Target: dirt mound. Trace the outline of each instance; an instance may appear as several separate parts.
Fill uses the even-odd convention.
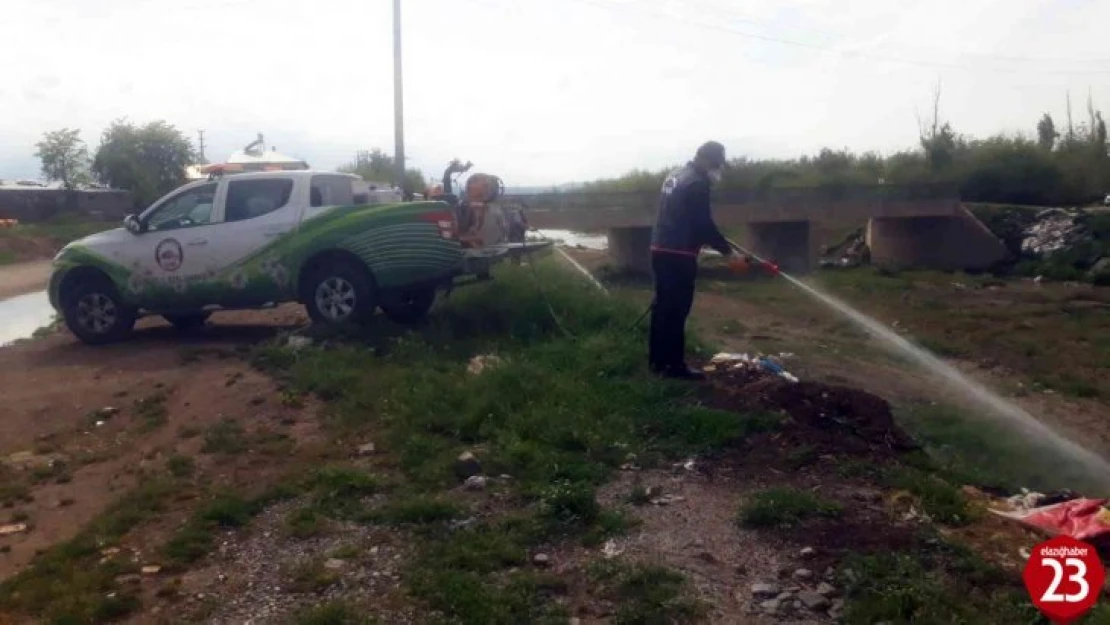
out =
[[[918,448],[916,442],[895,423],[889,405],[885,400],[862,390],[813,382],[793,382],[765,372],[748,368],[738,368],[712,373],[710,380],[710,401],[715,407],[737,411],[759,410],[783,413],[791,417],[794,423],[804,429],[823,447],[845,451],[883,450],[893,452],[909,451]]]

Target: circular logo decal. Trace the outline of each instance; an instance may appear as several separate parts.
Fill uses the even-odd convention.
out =
[[[174,239],[165,239],[156,246],[155,253],[155,260],[159,267],[168,272],[173,272],[179,269],[183,261],[183,249],[179,242]]]

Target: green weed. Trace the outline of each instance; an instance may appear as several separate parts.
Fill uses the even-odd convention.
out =
[[[318,469],[309,480],[308,487],[312,493],[312,506],[316,511],[325,516],[335,518],[352,518],[363,512],[362,498],[372,495],[380,490],[381,484],[377,478],[356,468],[339,465],[330,465]]]
[[[317,510],[311,507],[302,507],[294,510],[285,517],[285,528],[292,537],[300,539],[307,539],[322,534],[325,529],[326,520]]]
[[[342,573],[326,568],[324,558],[316,558],[302,561],[292,566],[288,574],[289,582],[289,590],[300,593],[320,592],[339,581]]]
[[[376,618],[366,616],[366,610],[344,601],[332,601],[299,610],[294,615],[291,621],[291,625],[373,625],[379,622]]]
[[[364,515],[362,520],[397,525],[420,525],[444,522],[460,517],[463,512],[454,504],[436,497],[424,495],[412,496],[390,503]]]
[[[175,454],[169,457],[166,463],[167,469],[171,475],[177,478],[187,478],[192,476],[195,470],[195,461],[190,457]]]
[[[141,422],[143,431],[151,431],[160,427],[166,423],[168,419],[168,410],[166,406],[166,402],[168,398],[168,393],[164,391],[159,391],[149,396],[136,400],[134,407],[134,414]]]
[[[589,571],[589,576],[595,587],[595,593],[617,605],[617,611],[613,622],[620,625],[643,625],[659,623],[683,624],[699,621],[706,613],[706,605],[690,595],[685,578],[680,574],[663,566],[643,565],[630,566],[619,562],[605,561],[595,564]]]
[[[178,487],[169,480],[151,480],[143,483],[111,505],[72,539],[50,548],[35,559],[31,566],[0,584],[0,609],[34,616],[53,623],[95,623],[117,620],[134,612],[140,605],[136,595],[119,587],[115,580],[119,575],[135,572],[135,564],[119,559],[103,559],[100,552],[103,546],[115,544],[123,535],[161,511],[165,502]]]
[[[908,553],[886,553],[850,556],[841,567],[841,576],[846,598],[844,622],[855,624],[886,622],[955,623],[1043,623],[1016,575],[1009,575],[990,566],[966,550],[949,548],[943,545],[938,549]]]
[[[754,494],[742,507],[738,517],[739,522],[742,526],[752,528],[789,527],[795,526],[808,519],[823,517],[838,517],[842,511],[842,506],[834,502],[825,500],[809,492],[786,488],[776,488]]]
[[[230,455],[244,452],[247,448],[247,441],[245,433],[241,425],[233,419],[225,417],[208,429],[204,435],[204,443],[201,449],[201,453],[212,454],[225,454]]]

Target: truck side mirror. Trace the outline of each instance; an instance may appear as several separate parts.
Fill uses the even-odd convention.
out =
[[[138,217],[133,214],[129,214],[124,219],[124,227],[130,232],[135,235],[141,234],[144,229],[142,224]]]

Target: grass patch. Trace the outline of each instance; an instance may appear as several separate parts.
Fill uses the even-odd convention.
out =
[[[1063,488],[1075,489],[1081,492],[1103,492],[1103,485],[1063,452],[1040,441],[1031,441],[1004,424],[987,420],[978,415],[944,404],[932,405],[919,404],[895,407],[894,415],[899,424],[923,444],[932,462],[928,470],[939,472],[945,479],[958,485],[967,484],[996,487],[1016,493],[1021,486],[1045,492]]]
[[[886,553],[848,556],[841,569],[841,584],[845,593],[844,623],[910,622],[919,623],[1033,623],[1044,622],[1032,605],[1018,576],[996,569],[965,549],[941,543],[939,547],[924,549],[910,553]]]
[[[187,478],[192,476],[195,471],[195,462],[191,457],[176,454],[169,457],[166,462],[168,472],[173,476],[177,478]]]
[[[68,483],[72,480],[72,476],[69,470],[68,464],[64,461],[58,459],[54,459],[45,464],[33,467],[30,473],[32,482],[39,484],[52,481],[58,484]]]
[[[119,587],[115,579],[120,575],[135,572],[136,564],[118,558],[102,559],[100,551],[104,546],[116,544],[123,535],[161,511],[166,501],[179,487],[174,481],[153,479],[143,483],[111,505],[71,540],[52,547],[38,556],[30,566],[17,575],[0,584],[0,610],[24,614],[54,623],[99,623],[120,619],[134,612],[141,605],[138,596]]]
[[[292,453],[296,445],[295,441],[289,435],[266,428],[259,428],[251,438],[251,442],[250,447],[263,455],[284,457]]]
[[[298,539],[306,539],[322,534],[326,528],[326,519],[315,508],[306,506],[294,510],[287,515],[284,521],[285,528],[289,535]]]
[[[322,591],[339,581],[342,575],[339,571],[328,569],[325,565],[325,558],[314,558],[299,562],[292,566],[288,573],[289,585],[289,590],[300,593],[313,593]]]
[[[616,604],[617,609],[613,622],[617,625],[677,624],[697,622],[706,614],[706,604],[690,596],[685,578],[679,573],[663,566],[643,565],[630,566],[609,561],[605,561],[592,566],[589,575],[599,596]]]
[[[253,350],[253,362],[279,379],[289,400],[311,394],[328,402],[324,426],[337,438],[360,441],[369,433],[395,454],[405,488],[384,505],[367,499],[383,489],[354,468],[308,481],[309,504],[319,515],[406,526],[423,537],[408,577],[412,593],[451,621],[465,623],[566,622],[565,612],[552,602],[566,590],[549,577],[532,572],[530,555],[552,541],[577,540],[592,546],[629,527],[629,519],[596,503],[596,489],[632,454],[648,463],[685,457],[735,443],[752,434],[779,426],[780,416],[741,415],[698,407],[690,385],[658,381],[646,371],[646,328],[629,329],[642,307],[615,297],[606,299],[587,283],[547,262],[535,267],[546,297],[540,298],[531,268],[501,268],[495,281],[459,291],[419,329],[401,328],[378,316],[367,327],[328,334],[327,339],[292,351],[276,341]],[[461,519],[465,512],[438,492],[459,487],[453,466],[461,451],[474,451],[485,475],[509,474],[516,501],[528,503],[528,511],[478,528],[469,519],[444,532],[446,522]],[[471,357],[495,353],[502,362],[475,375],[466,371]],[[313,529],[313,517],[306,513],[296,520]]]
[[[247,448],[247,438],[242,426],[232,418],[225,417],[209,428],[204,434],[204,442],[201,448],[201,453],[212,454],[221,454],[230,455],[244,452]]]
[[[162,554],[171,566],[180,568],[199,560],[209,553],[215,544],[215,533],[221,529],[237,528],[245,525],[276,497],[270,492],[253,499],[248,499],[233,493],[220,493],[211,497],[206,503],[196,510],[190,519],[176,531],[163,547]]]
[[[838,517],[842,512],[842,505],[823,499],[807,491],[785,488],[776,488],[757,493],[747,502],[742,505],[738,518],[739,523],[744,527],[753,528],[793,527],[809,519],[823,517]]]
[[[320,468],[310,477],[306,486],[311,491],[312,507],[320,514],[331,518],[348,519],[359,515],[364,511],[363,498],[374,494],[381,489],[380,480],[374,476],[356,468],[339,465],[331,465]]]
[[[164,425],[168,419],[168,410],[165,404],[169,395],[164,391],[159,391],[153,394],[135,401],[134,406],[134,414],[141,422],[143,431],[152,431]]]
[[[918,499],[922,508],[932,519],[946,525],[958,526],[968,524],[974,519],[974,515],[965,498],[956,487],[942,479],[926,471],[910,467],[898,467],[884,472],[883,481],[889,486],[907,491]]]
[[[291,620],[289,625],[375,625],[380,620],[365,615],[365,610],[345,601],[332,601],[303,609],[296,612]]]
[[[362,517],[365,521],[396,525],[423,525],[443,522],[458,518],[463,514],[457,505],[437,497],[425,495],[414,495],[388,504],[376,510],[367,513]]]
[[[553,598],[566,594],[566,584],[554,576],[525,572],[508,574],[501,583],[492,583],[488,577],[474,572],[451,570],[436,571],[423,569],[413,582],[414,593],[433,608],[451,616],[451,621],[463,625],[515,625],[521,623],[544,625],[565,624],[569,616],[564,608],[554,603]]]

